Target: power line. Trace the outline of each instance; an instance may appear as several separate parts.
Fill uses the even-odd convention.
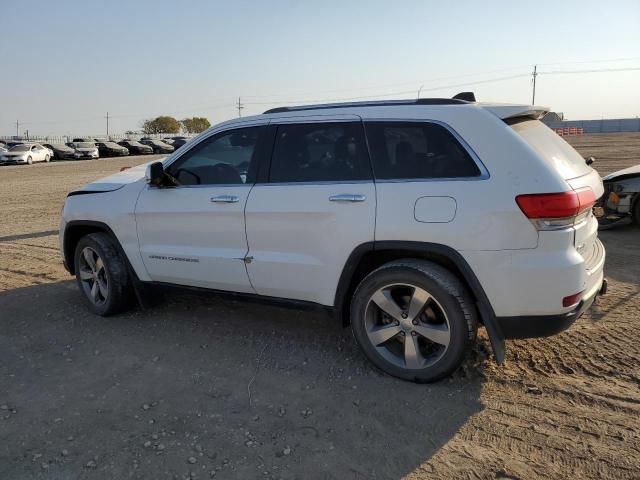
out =
[[[608,63],[629,61],[633,61],[640,60],[640,57],[625,57],[627,58],[610,59],[590,60],[574,61],[566,62],[544,63],[540,63],[537,65],[545,66],[566,65],[579,64],[602,63]]]
[[[568,74],[592,73],[609,72],[634,71],[640,70],[640,67],[624,67],[620,68],[616,68],[596,69],[572,70],[561,70],[545,72],[539,72],[540,75]]]
[[[247,105],[265,105],[288,104],[315,103],[347,101],[356,100],[377,98],[390,97],[398,95],[415,94],[416,89],[396,92],[389,92],[377,95],[370,95],[351,97],[334,98],[326,99],[313,99],[297,100],[270,102],[246,102]],[[437,86],[438,87],[422,88],[421,91],[433,91],[466,86],[480,84],[497,82],[517,78],[527,77],[531,74],[525,73],[527,74],[521,74],[494,78],[477,81]]]
[[[360,86],[353,88],[347,88],[326,90],[315,92],[318,94],[351,91],[373,90],[390,87],[410,85],[425,85],[423,84],[444,80],[463,78],[499,73],[510,72],[516,70],[522,70],[529,67],[529,65],[525,65],[521,66],[504,69],[480,72],[454,75],[431,78],[427,80],[419,80],[396,83],[374,86]],[[291,91],[286,93],[259,95],[245,95],[244,98],[256,98],[279,97],[290,95]]]
[[[198,104],[199,108],[170,113],[174,115],[189,114],[222,108],[236,107],[240,117],[246,105],[275,105],[336,102],[389,97],[401,95],[415,95],[416,89],[412,89],[381,94],[334,98],[293,100],[266,101],[244,102],[238,97],[237,103],[229,103],[208,105]],[[555,75],[609,72],[639,71],[640,67],[628,67],[593,69],[565,70],[537,71],[537,66],[554,64],[535,64],[533,73],[525,73],[479,80],[437,86],[426,88],[420,86],[419,92],[442,90],[503,81],[525,77],[532,76],[534,81],[532,101],[535,102],[535,81],[538,75]],[[142,117],[152,115],[148,113],[135,113],[115,115],[110,115],[107,111],[107,117],[101,117],[107,119],[107,133],[109,119],[131,117]],[[22,122],[16,121],[16,135],[19,135],[19,127],[24,125],[61,123],[59,119],[52,121],[34,121]],[[633,60],[633,58],[602,61],[563,62],[563,64],[608,62]],[[70,119],[64,121],[71,122],[76,122],[96,120],[100,117],[86,117],[82,119]],[[454,78],[458,78],[480,75],[480,73],[462,75]],[[250,98],[263,98],[268,96],[251,95]],[[358,90],[372,89],[380,87],[363,87]],[[444,78],[452,78],[454,77],[440,77]]]

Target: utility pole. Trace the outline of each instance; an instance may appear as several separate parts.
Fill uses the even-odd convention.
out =
[[[241,117],[241,111],[244,107],[241,102],[241,98],[239,96],[238,98],[237,106],[238,112],[238,116]]]
[[[536,84],[537,70],[537,65],[534,65],[534,69],[532,75],[532,82],[533,87],[532,100],[532,105],[535,105]]]
[[[20,121],[16,120],[16,137],[19,137],[19,122]]]
[[[107,112],[106,117],[106,131],[107,141],[109,137],[109,112]]]

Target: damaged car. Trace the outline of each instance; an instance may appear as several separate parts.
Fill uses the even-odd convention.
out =
[[[605,191],[594,211],[598,218],[600,229],[605,229],[624,224],[634,222],[640,226],[640,164],[610,174],[603,177],[603,182]]]

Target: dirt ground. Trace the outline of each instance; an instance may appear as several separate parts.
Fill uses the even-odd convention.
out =
[[[65,194],[86,182],[148,159],[141,157],[0,168],[0,479],[245,478],[321,479],[544,478],[640,479],[640,228],[629,226],[601,233],[608,252],[609,293],[568,331],[551,338],[509,342],[506,365],[494,364],[485,332],[462,368],[450,378],[432,385],[417,385],[393,379],[375,370],[359,351],[349,332],[320,312],[294,310],[184,292],[171,292],[160,306],[104,319],[89,314],[73,281],[63,269],[57,246],[57,222]],[[611,134],[569,139],[584,154],[598,157],[595,166],[602,173],[640,162],[640,134]]]

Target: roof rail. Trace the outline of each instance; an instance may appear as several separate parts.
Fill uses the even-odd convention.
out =
[[[465,99],[457,98],[452,99],[444,98],[429,98],[402,100],[363,101],[359,102],[336,103],[283,107],[278,107],[267,110],[262,113],[267,114],[289,112],[298,111],[342,108],[359,107],[389,106],[402,105],[447,105],[466,104],[470,102]]]

